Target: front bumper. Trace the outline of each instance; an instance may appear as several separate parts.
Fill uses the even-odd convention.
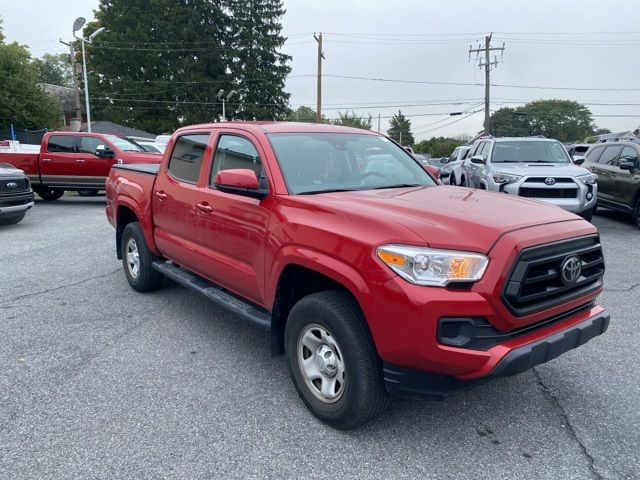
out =
[[[521,189],[526,188],[549,192],[554,190],[570,188],[577,191],[575,198],[547,198],[530,196],[524,197],[526,198],[539,201],[560,207],[570,212],[578,214],[582,213],[594,207],[597,199],[597,184],[589,185],[583,183],[579,181],[572,183],[559,183],[549,186],[542,182],[526,182],[530,177],[524,177],[517,182],[505,185],[493,184],[491,190],[498,191],[513,195],[521,195]]]
[[[523,372],[535,366],[549,361],[570,350],[577,348],[591,339],[604,333],[608,328],[610,317],[606,311],[602,311],[569,328],[512,349],[501,358],[493,369],[486,376],[470,380],[462,380],[453,376],[430,373],[403,368],[384,362],[384,379],[386,388],[389,393],[402,396],[424,396],[434,398],[444,398],[459,390],[466,389],[485,383],[493,379],[515,375]]]
[[[0,196],[0,215],[7,215],[17,213],[31,209],[34,204],[34,196],[33,192],[24,193],[13,195],[6,195]]]

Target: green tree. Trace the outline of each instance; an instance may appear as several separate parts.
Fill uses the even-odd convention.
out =
[[[390,137],[405,146],[410,146],[414,144],[414,138],[411,132],[411,122],[400,111],[390,119],[390,127],[387,133]]]
[[[416,153],[429,153],[433,158],[442,157],[446,157],[450,156],[454,149],[458,146],[468,142],[464,139],[460,138],[435,137],[416,143],[413,148]]]
[[[0,77],[0,125],[5,126],[12,123],[19,128],[35,129],[50,128],[56,127],[59,123],[62,111],[59,103],[53,98],[48,95],[38,86],[39,78],[39,70],[32,60],[27,48],[16,43],[5,44],[0,23]]]
[[[100,27],[105,27],[107,31],[94,39],[93,45],[87,46],[87,57],[93,118],[107,120],[156,133],[170,132],[182,125],[214,121],[221,115],[221,102],[216,98],[220,88],[228,92],[236,86],[227,69],[231,52],[228,46],[230,20],[228,10],[221,1],[201,0],[180,1],[170,0],[101,0],[95,13],[96,21],[88,25],[83,32],[86,37]]]
[[[286,121],[299,122],[312,123],[316,123],[317,119],[317,112],[313,109],[309,107],[305,106],[300,106],[295,110],[291,110],[286,117]],[[326,119],[324,115],[321,115],[322,123],[326,123]]]
[[[73,77],[71,64],[69,54],[46,54],[34,61],[39,70],[39,82],[66,87],[73,87]]]
[[[350,112],[338,112],[338,118],[330,122],[335,125],[345,126],[369,130],[372,126],[372,118],[371,114],[366,117],[363,115],[359,115],[352,111]]]
[[[229,28],[230,37],[228,41],[229,55],[228,63],[235,87],[239,94],[235,101],[237,105],[234,112],[234,118],[254,120],[273,119],[284,119],[289,111],[289,94],[284,91],[286,78],[292,69],[288,64],[292,57],[280,52],[286,39],[281,33],[282,27],[280,20],[285,12],[282,0],[226,0],[229,6],[230,20]]]
[[[514,137],[527,136],[531,135],[531,127],[528,116],[521,113],[516,109],[508,107],[504,107],[497,110],[491,117],[490,121],[491,127],[491,131],[494,136],[509,137]]]

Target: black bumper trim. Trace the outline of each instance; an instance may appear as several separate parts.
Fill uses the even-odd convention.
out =
[[[591,339],[604,333],[608,327],[611,316],[604,310],[603,312],[565,330],[513,350],[503,357],[494,369],[488,376],[473,381],[462,381],[452,376],[442,375],[403,368],[384,362],[383,369],[386,390],[392,394],[402,396],[421,396],[439,399],[445,398],[457,391],[474,387],[496,378],[500,378],[519,374],[535,366],[549,361],[570,350],[577,348]]]

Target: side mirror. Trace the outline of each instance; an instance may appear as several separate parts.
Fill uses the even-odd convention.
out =
[[[267,191],[261,190],[258,178],[255,172],[250,169],[231,169],[219,171],[216,175],[215,186],[220,190],[254,197],[261,198],[267,195]]]
[[[572,159],[574,164],[578,165],[582,165],[585,161],[587,159],[583,156],[577,155],[573,155]]]
[[[114,152],[105,145],[97,145],[95,155],[100,158],[104,158],[113,159],[115,156],[115,152]]]
[[[618,165],[621,170],[633,171],[635,168],[635,164],[634,162],[626,161],[622,161],[624,162],[620,162],[619,165]]]
[[[486,160],[480,155],[476,155],[471,157],[470,161],[475,164],[486,164]]]
[[[438,168],[434,166],[430,165],[426,165],[425,168],[431,175],[434,178],[438,181],[440,180],[440,172]]]

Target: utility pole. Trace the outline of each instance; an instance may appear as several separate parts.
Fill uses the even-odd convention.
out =
[[[494,60],[492,61],[490,57],[492,51],[501,51],[501,59],[505,49],[505,44],[503,43],[502,47],[491,47],[491,43],[492,33],[485,37],[485,47],[478,46],[478,48],[474,49],[470,45],[469,50],[469,59],[471,59],[471,54],[476,52],[476,59],[481,70],[484,66],[485,72],[485,109],[484,132],[485,135],[490,135],[490,72],[492,66],[497,66],[498,64],[497,56],[494,55]],[[484,59],[479,55],[484,51]]]
[[[322,62],[325,58],[322,49],[322,32],[317,35],[314,34],[314,37],[318,44],[317,57],[317,123],[321,123],[322,119],[321,109],[322,101]]]
[[[65,45],[69,47],[70,51],[70,55],[72,72],[74,95],[75,103],[76,117],[81,123],[82,121],[81,112],[80,93],[77,76],[77,68],[75,60],[75,54],[72,43],[67,43],[60,39],[60,43]]]
[[[381,116],[379,112],[378,117],[378,119],[377,132],[380,133],[380,128],[381,128],[380,126]]]

